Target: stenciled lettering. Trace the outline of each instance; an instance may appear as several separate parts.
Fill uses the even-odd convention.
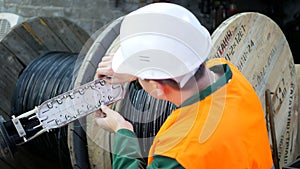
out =
[[[231,31],[229,31],[231,30],[227,31],[225,35],[223,41],[222,39],[221,43],[217,48],[217,52],[215,56],[216,57],[218,58],[223,56],[223,54],[229,44],[230,40],[231,40],[233,35]]]
[[[237,67],[239,70],[243,70],[242,69],[247,60],[249,55],[252,51],[255,45],[255,44],[253,40],[250,40],[250,41],[247,45],[245,50],[242,55],[237,65]]]

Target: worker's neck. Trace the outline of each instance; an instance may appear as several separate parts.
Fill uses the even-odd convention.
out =
[[[204,75],[199,79],[198,80],[190,81],[184,89],[179,90],[175,90],[169,94],[173,95],[169,97],[170,101],[174,103],[177,106],[181,105],[181,104],[194,95],[198,93],[206,88],[212,84],[217,80],[218,76],[218,75],[208,69],[205,69]],[[177,97],[180,96],[182,97]]]

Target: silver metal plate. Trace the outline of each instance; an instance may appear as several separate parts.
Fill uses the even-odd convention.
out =
[[[36,114],[41,124],[38,126],[42,126],[47,131],[54,128],[58,128],[63,126],[73,121],[89,114],[99,109],[102,104],[108,105],[121,99],[124,98],[125,92],[123,87],[121,84],[113,85],[106,83],[103,79],[98,79],[78,87],[74,89],[64,93],[42,103],[38,108],[39,110]]]

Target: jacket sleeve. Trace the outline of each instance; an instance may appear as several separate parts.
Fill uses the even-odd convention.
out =
[[[141,153],[138,140],[136,136],[132,131],[125,129],[121,129],[117,131],[114,139],[113,150],[114,155],[113,156],[113,169],[135,169],[139,168],[156,169],[162,168],[167,169],[183,169],[183,167],[174,159],[167,157],[156,155],[155,154],[154,159],[151,164],[147,167],[145,166],[147,165],[142,156]]]

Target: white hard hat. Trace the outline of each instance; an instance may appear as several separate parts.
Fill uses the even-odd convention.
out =
[[[206,28],[202,26],[195,16],[188,10],[178,5],[170,3],[153,3],[130,13],[124,17],[124,19],[121,24],[120,33],[120,47],[114,55],[112,65],[113,70],[118,73],[124,73],[133,75],[143,79],[173,79],[182,84],[182,81],[186,82],[196,71],[201,64],[207,59],[211,46],[211,38],[209,33]]]

